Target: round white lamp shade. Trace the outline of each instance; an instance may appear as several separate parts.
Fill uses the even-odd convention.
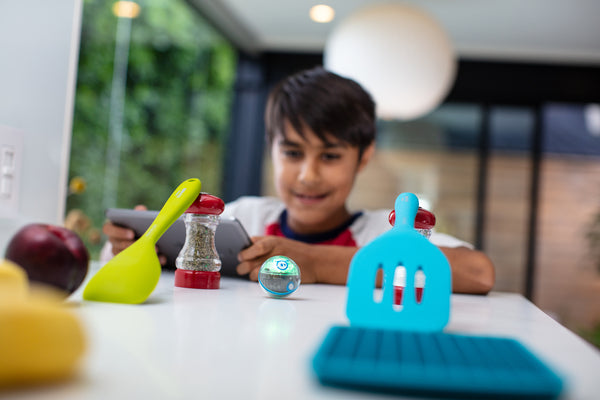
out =
[[[351,15],[334,28],[326,43],[324,51],[324,66],[331,71],[355,80],[370,92],[377,104],[377,113],[381,118],[407,120],[416,118],[433,110],[445,97],[453,83],[456,67],[456,61],[450,40],[438,23],[424,12],[411,6],[400,4],[384,4],[364,8]]]

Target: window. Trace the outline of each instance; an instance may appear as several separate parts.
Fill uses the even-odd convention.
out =
[[[598,124],[597,104],[548,103],[543,109],[544,142],[540,178],[540,203],[538,223],[538,235],[536,263],[537,267],[535,292],[537,304],[559,317],[562,323],[575,329],[595,326],[600,314],[599,290],[600,286],[600,236],[593,237],[593,232],[600,232],[600,131]]]
[[[86,1],[84,5],[71,151],[70,176],[71,182],[67,205],[67,224],[81,235],[94,257],[101,246],[101,227],[104,221],[104,212],[107,207],[130,208],[137,204],[144,204],[150,209],[160,209],[175,187],[190,176],[201,179],[203,191],[221,195],[222,155],[227,132],[235,71],[236,54],[232,46],[183,1],[156,0],[140,3],[141,10],[137,18],[128,20],[112,15],[112,3]]]

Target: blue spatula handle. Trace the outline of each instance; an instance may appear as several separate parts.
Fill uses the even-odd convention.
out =
[[[411,193],[403,193],[398,196],[395,202],[395,209],[396,221],[394,227],[398,229],[403,229],[414,230],[414,224],[419,205],[418,197]]]

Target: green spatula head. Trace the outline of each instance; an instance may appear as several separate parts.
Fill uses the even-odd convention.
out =
[[[191,204],[197,197],[201,190],[201,182],[197,179],[188,179],[178,186],[166,202],[154,221],[146,231],[139,239],[108,262],[92,277],[84,289],[83,296],[84,300],[133,304],[143,303],[150,295],[155,288],[160,278],[161,268],[155,249],[156,242],[164,233]]]

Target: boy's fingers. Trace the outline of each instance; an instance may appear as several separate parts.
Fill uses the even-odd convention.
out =
[[[112,247],[112,251],[113,255],[115,255],[119,253],[127,247],[128,246],[120,241],[114,241],[112,242],[111,243]]]
[[[133,243],[135,237],[135,233],[130,229],[117,226],[113,224],[108,220],[103,226],[103,233],[108,237],[108,241],[111,243],[113,255],[116,255],[129,246]]]
[[[247,262],[241,262],[236,268],[236,272],[240,275],[245,275],[249,273],[252,269],[253,268],[253,264],[251,262],[245,261]]]
[[[117,240],[135,240],[135,234],[133,230],[129,228],[113,224],[109,219],[104,224],[102,228],[103,233],[108,237],[110,241]],[[134,208],[137,210],[147,210],[146,206],[142,205],[139,205]]]
[[[238,255],[238,259],[240,263],[237,267],[236,271],[241,275],[249,275],[250,280],[257,281],[260,268],[265,259],[269,256],[274,249],[276,242],[274,237],[270,237],[251,237],[252,245],[249,247],[241,251]]]
[[[250,280],[254,281],[258,281],[258,276],[260,269],[261,268],[255,268],[250,272],[249,276]]]
[[[238,256],[238,260],[241,264],[246,261],[253,260],[266,254],[270,251],[268,238],[262,237],[251,237],[252,244],[245,249],[241,250]]]
[[[247,261],[239,264],[236,268],[236,272],[240,275],[248,275],[250,279],[256,281],[258,278],[258,273],[261,264],[257,262],[253,261]]]
[[[166,256],[159,254],[158,256],[160,264],[162,265],[160,266],[164,266],[166,264],[167,260]]]
[[[103,233],[111,239],[122,240],[132,240],[135,238],[135,234],[133,230],[115,225],[108,220],[103,226]]]

